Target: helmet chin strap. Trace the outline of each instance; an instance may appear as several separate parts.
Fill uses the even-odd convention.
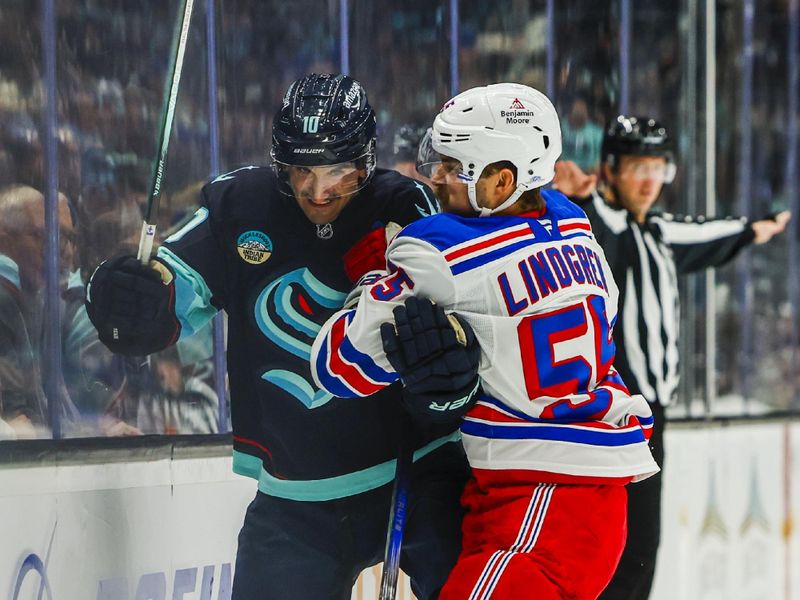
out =
[[[472,181],[468,183],[468,195],[471,206],[475,211],[479,213],[478,217],[485,217],[499,212],[507,208],[516,202],[523,193],[528,190],[528,186],[524,184],[518,184],[514,192],[505,200],[499,205],[493,209],[482,207],[478,204],[476,190],[476,182]]]
[[[488,216],[493,212],[489,209],[484,207],[479,206],[477,199],[476,186],[476,181],[472,180],[467,183],[468,192],[468,196],[470,204],[475,211],[480,214],[477,216],[483,217]]]

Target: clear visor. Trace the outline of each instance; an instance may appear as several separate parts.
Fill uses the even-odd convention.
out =
[[[460,161],[442,155],[433,148],[432,141],[432,129],[429,127],[419,146],[416,167],[417,171],[422,175],[429,178],[433,184],[439,185],[456,183],[467,184],[473,178],[466,174]]]
[[[273,160],[273,167],[281,184],[280,188],[283,193],[298,198],[303,198],[319,200],[332,200],[353,195],[362,189],[368,182],[370,154],[367,154],[352,161],[328,165],[320,165],[310,166],[289,164]]]
[[[640,163],[628,165],[624,169],[624,173],[632,177],[637,180],[652,180],[666,184],[672,183],[675,177],[677,168],[675,164],[671,162],[665,162],[661,163]]]

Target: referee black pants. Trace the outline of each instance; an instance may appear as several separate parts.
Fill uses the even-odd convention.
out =
[[[654,458],[662,470],[657,474],[639,483],[630,484],[626,487],[628,494],[628,524],[626,546],[614,576],[605,590],[600,596],[599,600],[647,600],[650,594],[655,571],[657,552],[660,540],[662,476],[664,465],[664,446],[663,439],[665,426],[664,407],[659,404],[650,404],[654,417],[653,430],[649,444]]]

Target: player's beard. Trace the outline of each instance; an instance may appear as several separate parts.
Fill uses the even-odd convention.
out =
[[[457,215],[467,217],[475,216],[476,213],[469,202],[468,192],[466,186],[456,191],[451,188],[451,185],[445,184],[437,184],[433,183],[433,188],[443,212]]]

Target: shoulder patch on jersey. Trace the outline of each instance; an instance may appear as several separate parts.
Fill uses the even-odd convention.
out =
[[[272,240],[265,233],[255,230],[248,230],[241,234],[237,240],[237,250],[241,258],[246,262],[250,264],[261,264],[270,258],[273,248]]]

